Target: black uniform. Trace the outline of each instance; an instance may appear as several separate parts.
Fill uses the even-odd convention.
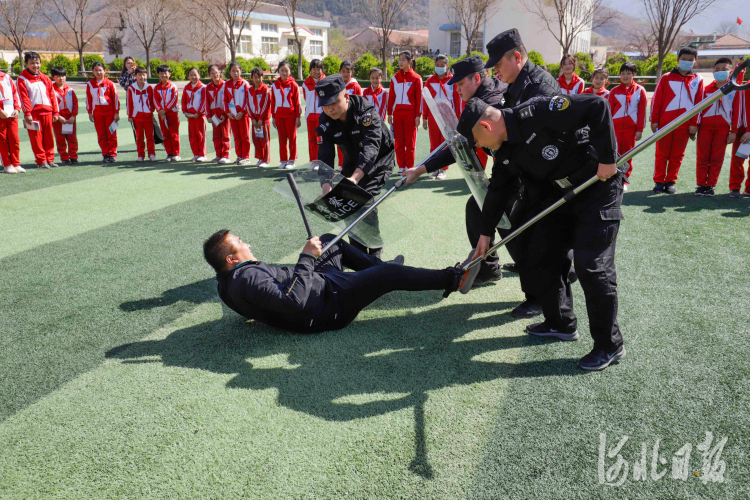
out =
[[[563,332],[573,332],[577,326],[568,274],[571,267],[570,250],[574,250],[575,268],[584,291],[594,348],[610,351],[622,344],[622,337],[616,320],[618,304],[614,256],[616,239],[622,214],[623,175],[619,173],[605,182],[598,182],[540,221],[522,235],[522,246],[528,253],[524,266],[534,295],[543,307],[545,320],[551,328]],[[585,94],[579,95],[534,98],[512,109],[502,109],[509,140],[496,152],[492,175],[482,212],[482,235],[492,236],[515,189],[514,182],[520,175],[543,190],[550,189],[550,196],[536,204],[536,208],[545,207],[597,173],[598,163],[613,164],[616,159],[616,143],[609,106],[601,97]]]
[[[374,106],[364,97],[351,94],[345,122],[332,119],[325,114],[320,114],[319,125],[316,130],[318,147],[318,159],[327,165],[333,165],[336,145],[343,153],[342,175],[349,178],[358,167],[364,172],[364,176],[357,184],[373,196],[378,195],[389,178],[395,165],[395,157],[393,137]],[[377,208],[368,221],[373,225],[377,225]],[[372,254],[379,256],[383,248],[369,249]],[[366,249],[359,243],[351,239],[352,244],[361,249]]]

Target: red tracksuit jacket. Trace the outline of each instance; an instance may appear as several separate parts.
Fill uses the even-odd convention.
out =
[[[699,127],[709,129],[721,129],[725,128],[729,130],[732,124],[732,116],[734,101],[737,93],[733,92],[723,97],[698,115],[697,123]],[[719,86],[714,81],[705,88],[699,101],[703,100],[718,90]]]
[[[684,77],[675,68],[673,71],[663,76],[659,82],[652,98],[650,122],[656,123],[658,127],[664,126],[691,108],[700,100],[703,93],[703,81],[701,77],[692,71]],[[697,125],[697,116],[678,127],[683,128]]]
[[[301,109],[299,92],[299,88],[296,82],[293,78],[289,77],[283,82],[278,78],[272,85],[271,103],[272,107],[271,111],[273,118],[277,119],[282,118],[297,118],[301,116]]]
[[[405,72],[400,70],[392,77],[388,97],[388,114],[392,116],[396,113],[410,113],[416,116],[420,116],[422,109],[422,78],[410,68]]]
[[[206,85],[206,113],[209,118],[216,116],[222,116],[224,113],[223,98],[225,82],[220,79],[219,84],[215,85],[213,81]]]
[[[381,85],[377,90],[373,89],[372,86],[367,87],[363,92],[363,96],[377,109],[381,119],[385,120],[386,116],[386,110],[389,92]]]
[[[607,99],[610,92],[610,91],[602,87],[595,94],[604,98]],[[593,85],[592,87],[587,88],[581,93],[586,94],[594,94],[594,89]]]
[[[645,123],[647,100],[647,95],[644,87],[634,82],[628,88],[623,84],[618,85],[610,91],[607,98],[609,103],[613,119],[616,135],[622,134],[631,131],[642,132],[644,128]]]
[[[15,110],[22,110],[16,86],[10,76],[0,71],[0,94],[2,97],[2,107],[8,116]]]
[[[448,71],[442,79],[436,74],[431,75],[423,85],[427,88],[434,99],[447,99],[451,104],[458,118],[461,112],[463,107],[459,104],[461,100],[457,90],[454,85],[447,85],[447,83],[453,75]],[[429,107],[422,101],[422,115],[423,119],[427,119],[432,116]]]
[[[105,76],[100,83],[95,78],[88,81],[86,88],[86,106],[89,114],[110,113],[117,113],[120,109],[120,103],[114,83]]]
[[[181,103],[182,112],[191,114],[206,115],[206,86],[201,82],[199,80],[195,86],[191,83],[185,86],[182,96]]]
[[[177,113],[179,109],[178,104],[178,93],[176,87],[171,81],[167,81],[167,83],[163,85],[161,81],[155,85],[153,91],[155,111],[165,110],[169,112]]]
[[[223,95],[224,112],[231,115],[230,105],[234,104],[237,115],[241,112],[249,114],[248,100],[251,92],[251,85],[245,80],[240,77],[237,81],[229,80],[224,83],[224,97]]]
[[[315,91],[315,80],[310,76],[303,83],[302,87],[304,98],[306,103],[305,112],[305,118],[307,119],[310,114],[321,114],[323,111],[319,103],[319,99],[317,94]],[[325,75],[321,73],[321,78],[325,78]]]
[[[74,91],[73,92],[67,84],[62,89],[55,85],[52,86],[57,98],[59,114],[61,116],[67,120],[73,116],[77,116],[79,108],[78,99]]]
[[[155,109],[154,98],[154,88],[148,83],[142,91],[138,86],[138,82],[129,86],[127,93],[127,101],[126,99],[128,117],[136,121],[152,121]]]
[[[251,117],[257,121],[265,122],[270,120],[271,114],[271,95],[269,87],[263,83],[260,87],[256,88],[253,85],[250,89],[250,96],[248,100]]]
[[[56,97],[52,80],[41,72],[34,75],[26,68],[18,78],[17,83],[18,89],[18,93],[24,114],[32,114],[38,116],[51,114],[56,117],[59,114]]]
[[[735,96],[733,102],[732,124],[731,131],[733,133],[738,133],[739,129],[743,128],[747,129],[749,127],[750,111],[750,90],[746,90],[739,92],[734,92]]]
[[[363,94],[362,88],[356,80],[352,78],[349,82],[346,83],[346,90],[348,94],[352,95],[358,95],[362,96]]]
[[[564,74],[560,74],[557,80],[559,85],[561,89],[563,94],[579,94],[584,92],[585,83],[578,75],[574,73],[571,80],[570,84],[567,83]]]

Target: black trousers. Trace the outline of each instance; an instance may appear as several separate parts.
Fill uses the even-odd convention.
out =
[[[392,174],[395,160],[395,153],[392,151],[373,166],[373,174],[365,176],[358,185],[375,197],[379,195],[383,187]],[[349,238],[350,244],[362,251],[370,254],[378,258],[382,256],[383,243],[380,237],[378,212],[377,207],[362,223],[374,228],[377,232],[377,237],[380,241],[380,245],[375,247],[369,248],[364,244],[351,237]]]
[[[330,329],[342,328],[354,320],[361,310],[387,293],[398,290],[414,291],[435,290],[443,290],[452,285],[455,275],[451,268],[440,270],[432,270],[398,265],[384,262],[377,258],[364,252],[345,242],[340,241],[318,259],[315,270],[324,275],[330,292],[329,296],[334,302],[329,309],[335,312],[331,322]],[[327,234],[320,237],[321,242],[325,245],[333,239],[333,235]],[[351,269],[356,272],[344,272],[344,267]]]
[[[545,320],[551,327],[560,331],[571,332],[577,328],[577,319],[573,311],[573,296],[568,276],[573,262],[585,297],[591,332],[595,348],[610,350],[622,344],[622,337],[617,320],[618,304],[615,259],[616,239],[622,217],[621,205],[623,193],[623,174],[619,174],[605,182],[598,182],[530,228],[528,233],[527,252],[524,268],[534,295],[542,306]]]

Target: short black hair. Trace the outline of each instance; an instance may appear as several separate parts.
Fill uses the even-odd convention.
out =
[[[196,70],[198,72],[199,78],[200,80],[200,72],[198,68],[193,66],[194,67],[189,68],[187,72],[188,78],[189,76],[189,75],[192,70]]]
[[[523,44],[509,50],[502,56],[506,58],[506,59],[510,59],[512,55],[516,52],[519,52],[522,57],[528,57],[528,54],[526,49],[524,45]]]
[[[316,58],[317,59],[312,59],[309,64],[309,69],[319,68],[322,69],[323,67],[322,62],[321,60]]]
[[[228,67],[228,72],[231,72],[232,68],[236,66],[242,71],[242,67],[241,66],[238,62],[231,62]]]
[[[380,68],[376,67],[372,67],[369,72],[369,76],[372,76],[373,73],[380,73],[382,76],[382,71]]]
[[[287,66],[291,73],[291,65],[289,61],[285,60],[284,60],[280,62],[277,67],[277,73],[283,66]]]
[[[169,72],[171,75],[171,70],[169,66],[167,65],[162,64],[157,67],[157,74],[160,73],[164,73]]]
[[[52,67],[48,70],[50,70],[50,75],[54,77],[55,76],[67,76],[67,73],[65,68],[59,67]]]
[[[630,72],[634,74],[637,74],[637,68],[636,64],[630,61],[626,61],[621,65],[620,69],[620,73],[626,71]]]
[[[226,264],[226,257],[229,253],[231,249],[226,239],[230,232],[228,229],[221,229],[213,234],[203,242],[203,247],[204,257],[208,264],[218,273],[222,272]]]
[[[731,59],[724,57],[723,58],[719,58],[714,64],[714,67],[719,64],[728,64],[733,67],[733,63]]]
[[[574,66],[577,64],[577,60],[573,55],[567,54],[562,57],[560,63],[560,67],[564,66],[567,61],[567,60],[571,60]]]
[[[207,70],[209,74],[213,68],[216,68],[220,73],[220,69],[218,65],[216,64],[213,64],[209,65]]]
[[[34,59],[39,59],[41,62],[41,57],[38,53],[31,51],[24,53],[24,62],[25,64],[29,62],[29,60]]]
[[[698,50],[694,47],[690,46],[686,46],[681,48],[678,53],[678,58],[682,56],[683,55],[691,55],[695,57],[697,60],[698,54]]]
[[[407,60],[412,61],[413,59],[412,51],[406,50],[403,51],[399,52],[399,57],[402,55],[406,56]]]
[[[92,64],[92,70],[97,67],[101,67],[102,69],[106,71],[106,67],[105,67],[104,63],[97,61]]]
[[[599,68],[595,70],[592,75],[592,79],[599,74],[600,74],[604,75],[605,79],[608,79],[609,75],[609,73],[607,69],[605,68]]]
[[[251,78],[256,75],[260,76],[262,78],[264,74],[263,70],[260,67],[256,67],[251,70]]]
[[[450,62],[448,58],[445,54],[440,54],[435,57],[435,63],[440,60],[443,60],[450,65]]]
[[[353,67],[352,63],[348,60],[344,60],[341,64],[339,70],[339,71],[344,68],[351,70],[353,69]]]
[[[137,66],[134,71],[134,74],[147,74],[147,69],[143,67],[139,66]]]

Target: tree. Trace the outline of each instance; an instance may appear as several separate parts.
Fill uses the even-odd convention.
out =
[[[115,0],[115,6],[123,16],[132,33],[144,50],[146,57],[146,66],[149,72],[149,78],[152,74],[150,61],[155,42],[161,42],[161,34],[164,30],[168,30],[179,18],[180,11],[175,4],[176,0]],[[158,43],[156,48],[160,48]]]
[[[657,52],[657,38],[652,32],[639,29],[634,33],[631,36],[629,47],[640,54],[644,59],[648,59]]]
[[[390,37],[397,24],[401,22],[402,18],[406,12],[411,10],[415,4],[415,0],[359,0],[359,5],[360,11],[366,20],[373,26],[378,27],[375,31],[378,36],[379,47],[383,64],[384,79],[388,79],[388,50],[390,43]]]
[[[612,20],[617,14],[616,10],[607,8],[607,0],[522,0],[521,2],[525,10],[537,18],[538,23],[544,27],[550,32],[560,45],[564,54],[570,54],[574,41],[583,34],[604,26]]]
[[[43,9],[43,15],[53,26],[59,37],[78,53],[80,64],[80,71],[84,71],[83,60],[83,53],[90,41],[100,33],[107,22],[107,18],[93,15],[93,0],[47,0],[48,8]],[[58,17],[63,20],[56,23],[54,17]],[[64,32],[60,30],[58,24],[64,27]]]
[[[444,9],[449,18],[457,24],[461,26],[461,34],[466,43],[466,53],[467,57],[471,53],[473,42],[477,39],[481,37],[483,27],[487,19],[492,17],[499,11],[502,0],[443,0]]]
[[[219,37],[223,45],[229,50],[231,62],[236,60],[238,50],[241,46],[242,36],[242,31],[250,25],[249,20],[252,13],[258,6],[259,0],[205,0],[204,4],[207,14],[216,26],[220,27],[219,33]]]
[[[740,25],[735,21],[722,21],[718,26],[715,31],[717,35],[725,35],[730,34],[737,35],[740,30]]]
[[[292,31],[297,49],[298,60],[303,60],[303,41],[299,35],[297,24],[297,11],[300,5],[305,0],[278,0],[285,11],[292,27]],[[297,64],[297,80],[303,80],[303,64]]]
[[[2,0],[0,3],[0,34],[4,35],[16,50],[20,61],[23,61],[23,54],[26,44],[26,39],[31,28],[34,24],[39,10],[42,10],[42,0]]]
[[[652,34],[656,37],[658,62],[656,69],[657,82],[662,75],[664,58],[671,51],[680,32],[685,24],[717,2],[719,0],[641,0],[648,20],[650,24]]]
[[[223,46],[221,29],[216,23],[205,7],[203,3],[194,4],[186,2],[183,6],[184,16],[191,28],[182,32],[181,39],[185,45],[195,50],[201,54],[201,60],[208,61],[209,54],[216,51]]]

